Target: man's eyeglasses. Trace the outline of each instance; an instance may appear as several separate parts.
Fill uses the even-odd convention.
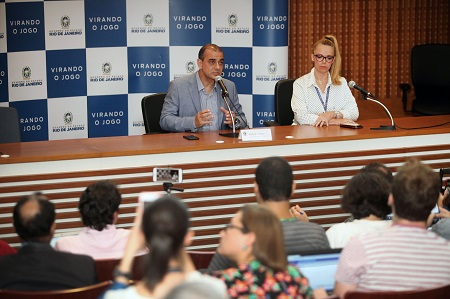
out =
[[[324,56],[320,54],[314,54],[314,56],[318,62],[320,62],[324,60],[325,58],[326,62],[333,62],[333,61],[335,57],[333,56]]]
[[[245,234],[250,232],[249,231],[248,229],[244,227],[240,227],[232,224],[230,223],[225,226],[224,230],[232,229],[236,229],[240,231]]]

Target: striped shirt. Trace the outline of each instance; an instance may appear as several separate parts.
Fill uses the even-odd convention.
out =
[[[432,288],[450,283],[450,242],[423,228],[394,225],[386,230],[368,233],[352,238],[342,251],[335,279],[339,282],[351,285],[357,285],[359,289],[401,291],[424,288]]]
[[[321,91],[315,81],[314,72],[314,68],[307,74],[294,81],[293,88],[293,95],[291,101],[291,106],[294,113],[294,124],[302,124],[313,125],[317,119],[318,115],[327,111],[338,111],[342,114],[343,118],[349,119],[356,121],[359,116],[359,111],[355,99],[352,94],[345,78],[340,77],[341,85],[333,85],[329,74],[328,77],[328,82],[324,92]],[[326,107],[326,111],[322,102],[326,102],[328,87],[329,89],[328,101]],[[315,89],[319,89],[320,97]]]

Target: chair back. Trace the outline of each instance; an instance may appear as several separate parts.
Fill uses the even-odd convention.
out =
[[[275,86],[274,98],[275,102],[275,119],[278,124],[283,125],[292,125],[294,117],[294,113],[293,113],[291,105],[291,101],[293,90],[293,84],[296,79],[285,79],[277,82]]]
[[[442,299],[449,298],[450,292],[450,284],[439,287],[427,289],[395,292],[393,291],[366,291],[354,290],[350,291],[345,294],[344,299]]]
[[[0,107],[0,143],[6,143],[21,142],[20,128],[19,121],[19,117],[16,108],[10,107]]]
[[[450,67],[450,44],[426,44],[414,46],[411,53],[411,71],[412,81],[416,97],[413,102],[412,113],[423,115],[429,115],[450,114],[450,77],[448,74]]]
[[[168,131],[162,130],[159,123],[162,109],[165,97],[167,93],[159,93],[145,96],[141,101],[141,106],[143,117],[144,122],[145,130],[147,134],[154,133],[164,133]]]
[[[113,280],[113,271],[118,264],[119,264],[121,259],[99,259],[94,261],[95,263],[98,281],[104,281]],[[140,255],[136,256],[133,263],[132,278],[135,281],[142,279],[144,275],[144,268],[145,264],[143,261],[146,255]]]
[[[187,252],[190,256],[193,262],[196,269],[207,269],[213,257],[215,252],[213,251],[187,251]]]
[[[104,281],[97,284],[79,288],[65,290],[47,291],[26,291],[4,290],[0,290],[0,299],[76,299],[80,298],[87,299],[95,299],[99,297],[112,283],[112,281]]]

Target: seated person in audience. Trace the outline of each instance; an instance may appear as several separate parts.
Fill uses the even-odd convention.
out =
[[[392,221],[386,220],[386,216],[392,211],[388,203],[388,199],[390,191],[390,184],[383,176],[376,172],[370,172],[364,171],[357,174],[348,182],[343,191],[341,205],[343,210],[352,214],[354,221],[336,224],[329,228],[326,232],[331,248],[343,248],[353,236],[371,231],[385,229],[391,225]]]
[[[355,99],[352,94],[345,78],[340,76],[341,66],[341,57],[336,37],[332,35],[326,35],[315,43],[312,49],[311,59],[314,66],[311,72],[294,81],[291,104],[294,115],[293,124],[302,124],[318,126],[340,125],[342,123],[352,123],[358,119],[359,115],[359,111]]]
[[[89,185],[81,195],[78,207],[80,212],[83,224],[86,226],[78,235],[62,237],[57,240],[55,247],[56,250],[89,255],[95,259],[120,258],[123,254],[129,234],[129,230],[117,228],[114,224],[118,221],[119,206],[121,202],[121,195],[115,184],[109,181],[100,181],[93,184]]]
[[[427,230],[427,220],[433,207],[435,206],[440,190],[439,178],[432,169],[416,160],[409,160],[399,169],[393,180],[389,202],[393,211],[393,225],[387,229],[361,234],[352,238],[342,250],[336,275],[335,294],[343,299],[346,292],[353,289],[359,289],[385,291],[401,291],[435,287],[450,284],[450,242]]]
[[[114,283],[108,291],[102,297],[106,299],[121,298],[162,298],[174,287],[185,281],[198,281],[213,286],[217,291],[225,296],[227,287],[219,280],[197,272],[188,254],[184,251],[184,247],[190,244],[193,234],[189,229],[189,214],[186,206],[176,197],[166,195],[146,205],[143,212],[141,206],[137,208],[135,220],[126,248],[123,258],[114,272]],[[151,248],[148,253],[147,264],[143,265],[145,269],[144,278],[130,286],[132,266],[135,255],[145,247]]]
[[[442,237],[448,240],[450,240],[450,213],[445,207],[444,209],[444,204],[450,197],[450,191],[447,187],[444,192],[443,196],[441,195],[439,200],[438,203],[440,212],[433,217],[441,219],[436,223],[431,226],[431,230]]]
[[[22,241],[22,245],[17,254],[9,255],[0,257],[0,289],[5,289],[29,291],[59,290],[83,287],[97,283],[94,260],[88,256],[55,251],[49,243],[53,236],[55,228],[55,206],[41,194],[34,194],[20,199],[15,206],[13,212],[13,220],[15,229]]]
[[[221,240],[218,248],[218,252],[234,262],[239,266],[211,273],[225,282],[228,288],[228,293],[231,298],[312,298],[312,291],[307,280],[297,268],[288,264],[283,242],[283,233],[279,219],[267,208],[260,205],[253,204],[243,206],[241,210],[237,212],[228,225],[220,232]]]
[[[2,240],[0,240],[0,256],[2,256],[11,254],[15,254],[17,252],[16,249],[12,248],[9,244]]]
[[[222,75],[224,60],[224,54],[221,48],[214,44],[206,44],[199,50],[197,62],[198,67],[198,71],[192,74],[178,78],[170,82],[169,88],[162,108],[160,120],[160,125],[163,130],[174,132],[181,132],[190,131],[194,132],[203,131],[229,130],[232,125],[232,119],[225,103],[222,97],[222,90],[219,84],[215,82],[215,78]],[[241,105],[239,101],[237,90],[233,82],[224,78],[223,82],[229,92],[230,104],[236,128],[245,128],[247,125],[247,121]]]
[[[290,199],[296,187],[291,166],[286,160],[280,157],[269,157],[261,161],[256,170],[255,177],[254,190],[258,204],[265,206],[275,214],[281,222],[284,235],[284,247],[287,254],[296,254],[302,251],[307,251],[319,249],[329,249],[329,243],[323,228],[317,224],[309,222],[306,214],[301,208],[297,206],[299,217],[305,221],[299,221],[291,215],[289,210],[290,206]],[[213,258],[208,268],[208,272],[217,270],[221,270],[235,266],[230,260],[216,253]]]

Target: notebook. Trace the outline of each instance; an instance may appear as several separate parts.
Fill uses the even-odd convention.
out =
[[[310,286],[314,289],[323,288],[329,293],[333,292],[335,280],[334,278],[336,271],[340,254],[342,249],[329,249],[325,250],[319,250],[308,252],[304,252],[294,255],[288,255],[288,263],[294,265],[308,278]]]

